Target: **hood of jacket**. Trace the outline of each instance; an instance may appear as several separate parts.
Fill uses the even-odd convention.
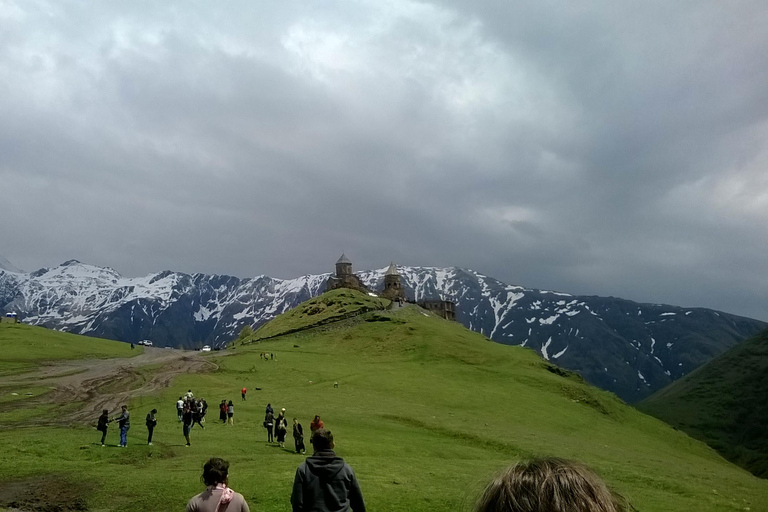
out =
[[[343,458],[337,456],[333,450],[322,450],[307,458],[305,462],[309,470],[318,477],[324,480],[330,479],[334,477],[344,468],[345,464]]]

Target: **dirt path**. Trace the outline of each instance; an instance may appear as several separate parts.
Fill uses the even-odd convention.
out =
[[[133,397],[150,394],[169,385],[173,378],[183,373],[198,373],[215,370],[218,366],[198,352],[145,347],[143,354],[132,358],[96,359],[73,361],[57,361],[32,372],[17,375],[2,383],[4,388],[12,386],[54,386],[54,391],[32,399],[26,403],[54,403],[64,405],[79,401],[82,405],[76,410],[53,414],[52,418],[42,421],[34,421],[36,425],[92,424],[104,408],[112,413]]]

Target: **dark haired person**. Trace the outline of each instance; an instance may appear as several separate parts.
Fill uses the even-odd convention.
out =
[[[232,425],[234,425],[234,405],[232,400],[229,400],[227,404],[227,413],[228,423]]]
[[[203,410],[202,401],[198,400],[192,400],[190,406],[192,412],[193,420],[192,427],[195,423],[199,424],[202,429],[206,429],[202,422],[203,420]]]
[[[119,446],[124,448],[127,447],[127,433],[130,427],[130,414],[126,405],[121,406],[121,415],[112,419],[118,421],[118,425],[120,430],[120,441]]]
[[[602,479],[584,465],[558,458],[544,458],[515,464],[506,469],[489,484],[482,494],[475,508],[475,512],[627,512],[632,509],[623,498],[611,491]]]
[[[298,422],[297,418],[293,418],[293,435],[295,442],[295,449],[297,453],[305,454],[305,447],[303,439],[303,430],[302,425]]]
[[[227,405],[226,400],[222,400],[219,406],[220,412],[219,420],[223,422],[221,423],[226,423],[227,419]]]
[[[152,445],[153,432],[157,422],[155,415],[157,413],[157,409],[153,409],[147,414],[146,421],[146,426],[148,430],[148,445]]]
[[[343,512],[351,510],[355,512],[362,512],[366,510],[362,494],[353,469],[341,458],[337,456],[333,450],[335,446],[332,433],[324,429],[317,429],[312,435],[311,441],[314,448],[314,454],[306,459],[297,469],[295,476],[291,498],[292,512]]]
[[[190,437],[190,432],[192,427],[193,421],[193,413],[188,403],[184,408],[182,417],[183,427],[183,434],[186,440],[186,445],[187,447],[191,446]]]
[[[108,415],[108,410],[104,409],[98,420],[97,426],[97,430],[102,433],[101,442],[101,447],[105,446],[105,441],[107,433],[108,428],[108,424],[110,421]]]
[[[184,400],[181,395],[176,403],[177,414],[178,416],[178,421],[180,422],[182,421],[182,417],[184,406]]]
[[[310,424],[310,432],[311,430],[310,439],[310,443],[312,443],[312,435],[316,430],[324,428],[324,424],[319,415],[315,415],[315,417],[314,418]]]
[[[267,430],[268,436],[268,443],[274,442],[274,415],[272,411],[268,411],[265,416],[264,425]]]
[[[228,487],[228,474],[229,464],[226,460],[219,458],[211,458],[204,466],[201,480],[207,486],[206,490],[190,499],[187,505],[186,512],[251,512],[243,496]]]

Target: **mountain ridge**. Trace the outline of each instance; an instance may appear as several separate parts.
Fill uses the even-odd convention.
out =
[[[617,298],[580,296],[507,284],[469,269],[398,266],[406,294],[411,299],[442,298],[456,302],[458,322],[502,344],[528,346],[562,367],[580,372],[585,379],[600,387],[614,392],[627,401],[636,401],[667,385],[766,326],[763,322],[703,308],[688,308],[656,304],[643,304]],[[323,292],[330,274],[306,275],[292,279],[277,279],[262,275],[247,279],[223,275],[189,274],[167,270],[137,278],[125,278],[113,269],[70,260],[58,266],[23,274],[0,271],[0,310],[20,313],[26,323],[129,342],[150,339],[157,345],[192,348],[208,344],[220,346],[234,339],[245,324],[256,328],[280,314]],[[356,272],[370,290],[381,289],[385,268]]]

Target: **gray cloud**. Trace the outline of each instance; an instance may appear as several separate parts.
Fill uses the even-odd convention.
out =
[[[768,13],[759,2],[718,3],[700,2],[561,6],[544,2],[426,3],[394,1],[297,5],[232,3],[214,8],[202,3],[134,3],[129,6],[7,2],[0,6],[0,107],[1,253],[18,266],[32,270],[74,257],[133,276],[163,269],[283,277],[327,271],[343,249],[359,268],[381,267],[393,259],[404,264],[470,267],[508,282],[585,294],[615,295],[636,300],[711,307],[768,320],[768,187],[766,137],[768,133],[768,36],[764,32]]]

